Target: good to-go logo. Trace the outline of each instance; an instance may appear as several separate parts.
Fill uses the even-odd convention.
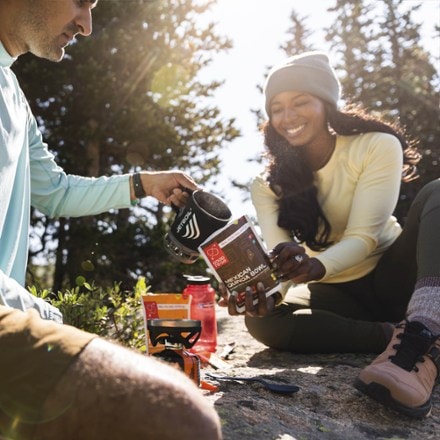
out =
[[[210,245],[206,247],[204,251],[214,268],[217,269],[230,262],[226,255],[223,251],[218,244],[218,243],[215,242]]]
[[[196,215],[194,214],[191,216],[186,215],[182,221],[177,228],[177,232],[180,232],[183,228],[182,238],[192,239],[194,240],[200,237],[200,229],[198,224]]]

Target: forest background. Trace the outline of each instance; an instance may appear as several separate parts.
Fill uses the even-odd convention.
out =
[[[202,73],[210,66],[215,55],[229,50],[234,43],[227,36],[219,34],[215,23],[201,19],[217,2],[206,0],[104,0],[94,12],[94,32],[91,36],[71,45],[64,60],[55,64],[28,55],[18,59],[14,67],[45,138],[58,163],[69,173],[87,176],[95,176],[146,170],[178,169],[186,171],[201,184],[228,200],[228,190],[222,182],[222,152],[242,134],[234,117],[225,117],[216,102],[215,95],[221,93],[223,78],[207,79]],[[409,204],[420,187],[428,181],[439,177],[440,146],[440,99],[439,53],[430,53],[421,42],[422,23],[415,19],[420,3],[401,0],[359,1],[334,0],[324,13],[332,14],[333,23],[322,31],[325,42],[337,61],[335,67],[342,84],[345,97],[393,120],[398,119],[411,139],[417,139],[424,157],[419,167],[420,178],[402,187],[396,215],[403,224]],[[49,297],[70,288],[90,290],[92,284],[105,288],[117,282],[121,291],[132,290],[138,279],[144,278],[151,291],[181,291],[185,284],[183,273],[206,274],[208,269],[202,260],[190,266],[174,262],[163,249],[163,237],[175,215],[172,210],[147,198],[133,209],[115,211],[91,217],[51,219],[33,209],[28,284],[45,290]],[[307,19],[292,9],[289,28],[281,31],[286,38],[280,49],[287,55],[321,47],[311,37],[315,31],[307,27]],[[237,173],[231,184],[246,202],[248,182],[239,171],[245,163],[237,165]],[[260,109],[248,108],[255,119],[255,133],[264,116]],[[431,38],[439,42],[440,30],[438,19]],[[262,162],[256,150],[254,162]]]

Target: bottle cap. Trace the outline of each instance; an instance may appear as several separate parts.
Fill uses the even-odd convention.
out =
[[[195,284],[199,285],[204,284],[209,284],[210,280],[210,278],[205,276],[197,275],[187,275],[185,274],[184,276],[189,284]]]

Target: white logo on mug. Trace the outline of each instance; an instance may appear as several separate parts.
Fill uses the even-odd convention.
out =
[[[200,235],[200,230],[197,221],[196,215],[194,214],[188,221],[186,225],[185,226],[185,232],[182,236],[182,238],[195,239],[197,239]]]

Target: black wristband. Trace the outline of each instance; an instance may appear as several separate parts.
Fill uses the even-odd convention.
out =
[[[132,180],[134,191],[136,198],[140,199],[146,197],[147,195],[143,187],[140,173],[134,173],[132,176]]]

